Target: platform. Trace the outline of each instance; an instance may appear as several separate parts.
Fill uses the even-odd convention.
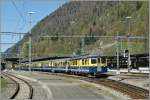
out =
[[[147,75],[150,71],[149,68],[139,68],[139,70],[135,69],[131,69],[130,72],[131,73],[147,73]],[[113,69],[109,69],[108,72],[111,73],[116,74],[118,71],[119,70]],[[120,69],[119,72],[122,73],[127,73],[128,71],[128,69]]]

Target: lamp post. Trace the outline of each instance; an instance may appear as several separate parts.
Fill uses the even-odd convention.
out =
[[[128,72],[130,72],[130,67],[131,63],[130,58],[130,49],[129,51],[130,47],[129,45],[131,44],[129,44],[130,40],[129,38],[131,34],[130,33],[130,21],[129,24],[127,25],[129,25],[128,29],[127,38],[127,43],[128,55],[128,61],[127,65],[128,69]],[[133,17],[130,16],[126,16],[128,17],[125,17],[127,21],[127,22]]]
[[[31,30],[32,29],[30,29],[29,34],[29,71],[31,71],[32,58],[32,47],[31,34]],[[29,25],[30,27],[31,28],[32,22],[31,19],[31,15],[35,13],[36,12],[28,12],[30,18]]]

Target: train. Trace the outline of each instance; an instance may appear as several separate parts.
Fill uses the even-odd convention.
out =
[[[39,71],[56,72],[69,73],[74,74],[91,75],[97,75],[101,74],[101,75],[106,73],[111,69],[116,69],[117,65],[116,66],[117,58],[116,56],[111,56],[93,55],[86,55],[84,56],[77,56],[66,58],[49,58],[45,59],[45,58],[34,60],[33,59],[31,66],[30,64],[30,69],[33,71]],[[138,54],[134,55],[131,55],[131,63],[130,67],[131,69],[135,69],[139,70],[139,68],[148,68],[149,64],[149,55],[147,54]],[[119,68],[128,68],[128,58],[123,56],[119,56]],[[29,65],[27,60],[26,62],[22,62],[22,63],[20,66],[18,63],[19,67],[17,68],[24,70],[29,70]]]
[[[68,58],[59,59],[51,60],[38,61],[32,62],[31,66],[29,67],[31,67],[31,71],[39,71],[56,72],[64,72],[76,74],[80,74],[93,75],[97,75],[102,73],[106,73],[108,69],[107,62],[107,58],[103,56],[89,55],[88,56],[84,56]],[[29,66],[28,63],[24,66],[25,69],[25,66]]]

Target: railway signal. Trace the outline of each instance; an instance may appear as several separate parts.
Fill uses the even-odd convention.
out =
[[[130,72],[131,60],[130,55],[130,51],[127,49],[125,49],[123,55],[123,57],[127,58],[127,62],[128,72]]]
[[[125,49],[123,53],[124,58],[125,57],[128,57],[129,50]]]

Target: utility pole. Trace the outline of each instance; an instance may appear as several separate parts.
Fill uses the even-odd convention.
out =
[[[83,55],[84,54],[84,50],[83,50],[85,43],[84,42],[84,38],[82,38],[81,50],[81,54]]]
[[[119,42],[118,31],[117,34],[117,73],[115,74],[120,74],[119,65]]]
[[[130,67],[131,63],[130,58],[130,46],[129,45],[130,41],[129,36],[130,38],[130,34],[128,34],[127,39],[127,43],[128,55],[128,61],[127,65],[128,69],[128,72],[130,72]]]
[[[1,22],[0,24],[0,69],[2,66],[1,67],[2,59],[2,46],[1,43],[2,45],[1,40]],[[0,23],[1,21],[1,15],[0,17]],[[1,73],[1,69],[0,71],[0,75],[2,75]],[[1,8],[0,6],[0,10],[1,12]],[[0,81],[1,83],[1,79]],[[0,87],[1,88],[1,84]],[[1,89],[0,90],[1,93]],[[2,77],[3,76],[1,76],[1,77]],[[1,97],[1,94],[0,95]]]
[[[99,55],[103,54],[102,49],[104,48],[102,46],[103,42],[101,40],[99,46],[99,52],[98,50],[99,54],[98,52]]]
[[[1,67],[2,60],[2,52],[1,39],[1,19],[2,17],[0,15],[0,69],[2,66]],[[2,93],[1,88],[2,90],[1,84],[0,86],[0,98],[2,96],[1,93]],[[0,13],[1,11],[1,5],[0,7]],[[0,75],[2,75],[1,73],[1,69],[0,71]],[[1,1],[0,1],[1,4],[3,2]],[[1,78],[0,81],[1,83]],[[3,76],[1,76],[1,77],[2,77]]]
[[[133,18],[130,16],[126,16],[128,17],[124,17],[127,19],[128,25],[128,30],[127,39],[127,43],[128,55],[128,63],[127,64],[128,72],[130,72],[130,67],[131,63],[130,58],[130,46],[129,42],[130,44],[130,39],[129,39],[131,34],[130,33],[130,24],[129,19]]]
[[[36,12],[28,12],[30,19],[29,23],[30,27],[29,38],[29,70],[31,73],[31,69],[32,59],[32,47],[31,34],[31,27],[32,23],[31,19],[31,15],[35,13]]]
[[[19,53],[19,71],[21,71],[21,45],[18,47],[19,51],[18,49]],[[19,34],[19,40],[21,40],[21,34]]]
[[[120,38],[121,46],[121,51],[120,49],[121,53],[123,49],[123,42],[122,44],[123,40],[121,39]]]

